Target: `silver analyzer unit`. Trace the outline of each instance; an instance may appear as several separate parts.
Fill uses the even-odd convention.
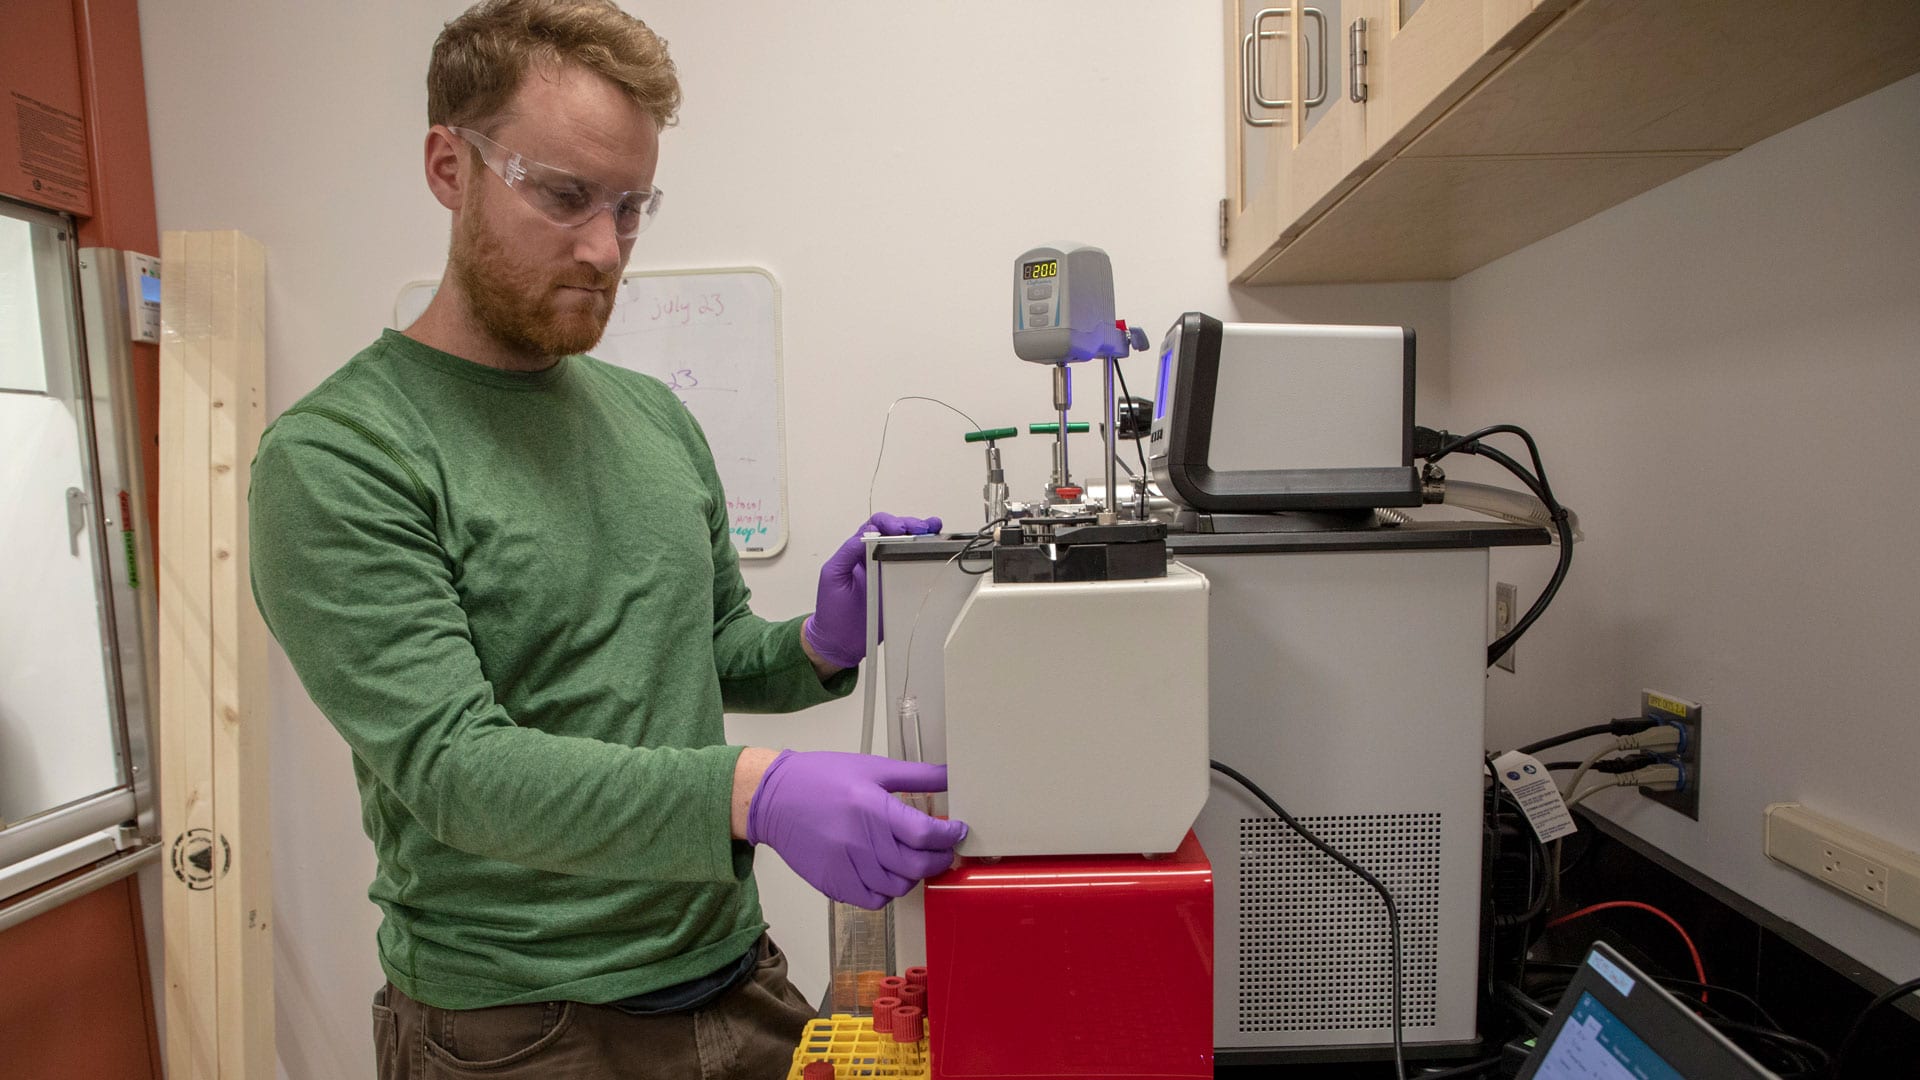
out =
[[[1345,511],[1421,505],[1421,485],[1413,461],[1414,337],[1403,327],[1224,323],[1199,313],[1187,313],[1173,325],[1161,343],[1148,464],[1162,493],[1179,506],[1205,512]]]

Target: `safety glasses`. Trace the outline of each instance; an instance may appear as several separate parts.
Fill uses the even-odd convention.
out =
[[[605,210],[610,213],[617,236],[623,239],[633,238],[646,228],[658,213],[663,193],[657,186],[649,190],[615,191],[595,181],[532,160],[471,129],[450,126],[451,131],[479,151],[482,161],[530,206],[558,226],[581,227]]]

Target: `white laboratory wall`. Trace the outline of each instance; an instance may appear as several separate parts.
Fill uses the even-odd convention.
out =
[[[1557,493],[1580,513],[1587,536],[1559,601],[1518,649],[1517,674],[1494,673],[1489,691],[1491,745],[1508,744],[1634,710],[1645,686],[1705,702],[1706,760],[1698,824],[1631,793],[1608,793],[1591,804],[1707,875],[1899,979],[1920,973],[1920,934],[1765,860],[1761,812],[1768,802],[1795,800],[1910,849],[1920,849],[1914,770],[1920,766],[1920,663],[1920,562],[1913,557],[1920,515],[1912,462],[1920,388],[1920,76],[1828,113],[1480,269],[1452,285],[1451,393],[1456,424],[1515,420],[1539,436]],[[1550,555],[1497,553],[1494,573],[1531,593],[1546,577]]]
[[[625,3],[668,38],[687,92],[680,126],[665,136],[659,178],[667,210],[635,249],[634,269],[764,265],[784,289],[785,401],[792,536],[784,555],[746,568],[760,612],[775,617],[809,609],[819,563],[864,519],[885,408],[900,394],[938,395],[992,427],[1048,418],[1048,374],[1012,357],[1006,316],[1011,263],[1024,248],[1061,239],[1103,245],[1113,256],[1120,313],[1158,335],[1185,309],[1243,318],[1410,323],[1422,335],[1423,393],[1443,394],[1447,293],[1440,284],[1229,294],[1215,240],[1217,198],[1223,193],[1220,15],[1218,5],[1077,0],[648,3]],[[403,283],[440,273],[448,225],[421,180],[425,67],[432,38],[463,3],[171,1],[141,7],[159,220],[163,229],[242,228],[268,248],[269,412],[284,409],[378,334]],[[370,1075],[368,998],[379,980],[372,939],[378,915],[363,894],[373,872],[345,748],[275,655],[273,793],[279,1051],[284,1074],[299,1080]],[[981,454],[960,441],[966,425],[934,405],[901,404],[875,488],[874,507],[977,522]],[[767,914],[809,993],[826,985],[825,903],[768,853],[759,870]],[[858,698],[791,717],[733,717],[735,742],[852,749],[859,727]],[[1045,442],[1024,437],[1007,447],[1015,489],[1034,494],[1045,478]]]

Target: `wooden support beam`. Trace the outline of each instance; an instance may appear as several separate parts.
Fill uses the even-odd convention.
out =
[[[165,983],[169,1071],[174,1080],[240,1080],[274,1073],[268,760],[267,634],[253,603],[248,579],[247,494],[249,466],[264,425],[264,249],[238,232],[170,232],[163,234],[160,468],[160,815],[169,868],[163,879]]]

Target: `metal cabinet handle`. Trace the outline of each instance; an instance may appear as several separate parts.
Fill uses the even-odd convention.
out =
[[[1256,13],[1251,20],[1251,30],[1243,36],[1241,55],[1241,82],[1243,119],[1248,125],[1257,127],[1278,126],[1285,122],[1283,117],[1267,118],[1256,117],[1253,112],[1254,105],[1269,109],[1285,109],[1291,106],[1291,101],[1280,99],[1267,99],[1262,88],[1260,76],[1259,51],[1261,41],[1285,36],[1285,31],[1265,30],[1261,25],[1267,18],[1287,16],[1289,11],[1283,8],[1265,8]]]
[[[1327,94],[1327,64],[1329,59],[1327,29],[1327,21],[1323,12],[1319,9],[1305,6],[1301,11],[1302,18],[1314,20],[1317,28],[1320,61],[1318,65],[1308,64],[1309,73],[1317,70],[1318,78],[1318,89],[1306,97],[1303,103],[1304,107],[1309,110],[1319,107],[1325,103]]]
[[[1365,103],[1368,99],[1368,86],[1365,80],[1365,69],[1368,63],[1366,44],[1367,19],[1359,18],[1354,21],[1350,28],[1349,77],[1349,97],[1353,103]]]
[[[65,494],[69,529],[70,553],[75,556],[80,556],[79,538],[86,531],[89,500],[86,494],[79,487],[68,487]]]

